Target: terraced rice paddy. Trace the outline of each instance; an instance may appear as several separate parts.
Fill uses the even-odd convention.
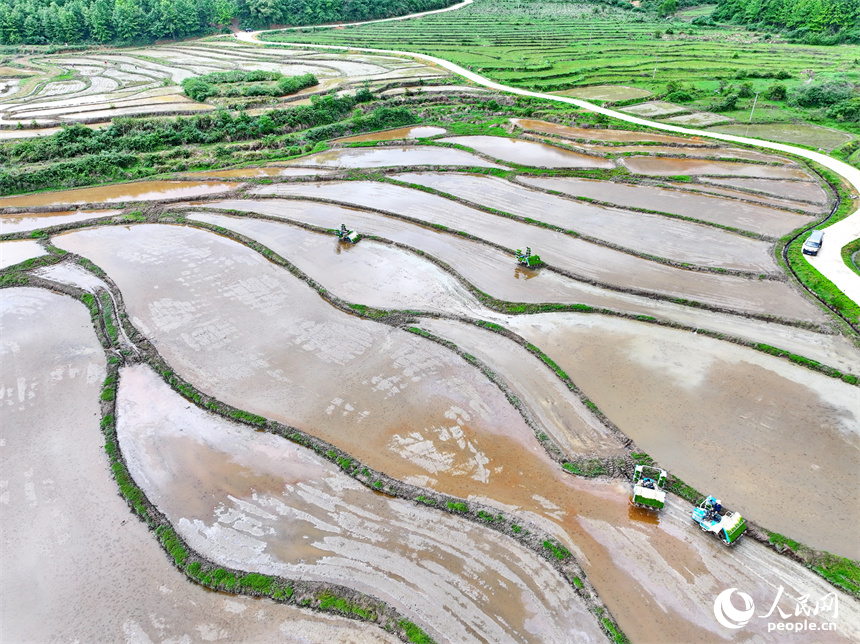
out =
[[[203,74],[233,70],[257,69],[282,73],[289,76],[307,73],[315,74],[322,85],[307,91],[347,88],[369,82],[388,82],[400,79],[439,78],[447,75],[413,62],[389,57],[363,56],[360,60],[336,54],[323,54],[310,50],[279,48],[261,48],[217,39],[143,49],[130,49],[58,56],[32,56],[13,59],[14,68],[22,73],[22,79],[0,98],[0,127],[9,128],[8,136],[52,133],[49,128],[72,123],[100,123],[124,116],[189,115],[213,110],[215,105],[198,103],[186,97],[179,85],[184,79]],[[18,126],[37,129],[15,130]]]
[[[835,597],[840,613],[803,616],[812,624],[835,623],[821,642],[860,640],[860,605],[848,575],[856,568],[860,453],[860,353],[854,337],[778,263],[779,239],[820,219],[835,198],[813,170],[786,158],[747,148],[716,147],[711,140],[523,119],[496,120],[505,130],[458,122],[455,117],[331,141],[333,148],[248,144],[224,170],[191,162],[151,180],[0,199],[0,293],[2,445],[0,573],[20,592],[2,594],[4,633],[16,640],[390,642],[618,642],[637,642],[785,641],[760,618],[733,632],[714,620],[714,599],[728,587],[748,593],[762,613],[782,587],[784,610],[797,598]],[[390,56],[327,53],[215,40],[50,59],[51,73],[73,69],[72,77],[49,84],[23,79],[33,98],[7,110],[56,120],[101,113],[107,95],[126,97],[109,111],[183,105],[169,81],[228,68],[313,73],[337,92],[443,74]],[[750,532],[731,550],[690,523],[691,503],[709,492],[748,518]],[[652,459],[677,477],[660,515],[631,507],[629,477],[635,463]],[[571,2],[560,10],[558,31],[597,14],[596,29],[616,14],[610,7],[588,15]],[[514,251],[528,247],[543,260],[537,269],[518,265]],[[767,541],[794,544],[805,563],[772,548]],[[353,245],[333,235],[342,224],[363,236]],[[593,84],[639,89],[619,74]],[[554,58],[535,77],[547,72],[579,65]],[[37,267],[2,270],[38,256]],[[500,56],[495,74],[516,74]],[[129,509],[157,527],[154,537]],[[419,108],[433,114],[435,97]]]

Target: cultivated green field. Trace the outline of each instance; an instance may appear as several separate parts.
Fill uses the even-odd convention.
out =
[[[597,3],[500,0],[475,0],[473,5],[458,11],[413,20],[333,29],[309,29],[264,35],[266,40],[348,45],[413,51],[442,57],[503,83],[544,92],[562,92],[576,86],[617,85],[647,90],[654,96],[665,96],[669,91],[686,90],[692,95],[681,102],[686,111],[719,111],[722,121],[748,122],[755,92],[764,92],[777,83],[785,86],[788,93],[803,83],[837,79],[857,84],[860,79],[860,50],[855,46],[821,47],[781,43],[778,36],[739,29],[691,26],[687,12],[675,19],[659,20],[644,13]],[[763,94],[758,98],[753,123],[812,122],[860,135],[860,124],[829,118],[825,110],[790,106],[785,100],[767,100]],[[616,103],[642,102],[650,98],[627,99],[627,90],[620,92]],[[726,105],[726,97],[738,95],[736,103]]]

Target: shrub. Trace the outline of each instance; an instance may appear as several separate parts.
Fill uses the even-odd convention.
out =
[[[790,105],[806,107],[827,107],[851,99],[853,92],[853,85],[849,82],[828,80],[819,83],[800,86],[796,88],[791,92],[789,100]]]
[[[687,90],[681,89],[670,93],[665,96],[665,100],[670,102],[679,103],[686,103],[695,100],[695,97]]]
[[[784,101],[787,96],[787,89],[785,85],[781,84],[773,84],[764,93],[764,98],[768,100],[777,101]]]
[[[830,118],[833,118],[839,121],[844,121],[856,123],[860,123],[860,97],[855,97],[837,103],[828,109],[827,114]]]
[[[753,94],[753,86],[751,82],[745,82],[740,85],[738,93],[738,98],[751,98]]]

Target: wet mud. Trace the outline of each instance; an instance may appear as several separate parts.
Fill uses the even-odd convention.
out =
[[[6,234],[16,232],[23,232],[91,219],[113,216],[122,211],[116,210],[82,210],[75,211],[32,213],[0,214],[0,234]]]
[[[439,127],[427,126],[414,126],[354,136],[337,139],[338,143],[348,143],[367,142],[384,141],[402,139],[416,139],[436,136],[446,133],[445,129]]]
[[[407,146],[401,147],[367,148],[344,148],[331,150],[286,162],[282,165],[308,165],[338,168],[367,168],[401,166],[453,166],[497,168],[501,167],[469,153],[461,150],[431,146]]]
[[[517,118],[512,118],[511,122],[524,129],[547,134],[577,139],[618,142],[646,142],[694,144],[699,143],[704,145],[712,142],[698,137],[685,138],[660,134],[598,128],[585,128],[566,126],[540,120]]]
[[[829,200],[828,194],[817,182],[809,181],[794,181],[790,182],[766,179],[744,179],[714,178],[710,177],[702,180],[708,183],[744,190],[750,190],[767,193],[779,197],[808,201],[818,204],[826,204]]]
[[[477,204],[554,225],[648,255],[704,266],[776,274],[778,270],[770,249],[770,243],[690,222],[647,213],[634,212],[569,200],[533,190],[500,178],[448,173],[412,173],[395,176],[400,180],[430,187]],[[606,201],[611,201],[617,184],[606,182],[602,185]],[[550,179],[531,181],[539,186]],[[804,222],[798,218],[797,226]]]
[[[267,199],[258,201],[248,200],[234,200],[207,203],[207,207],[252,211],[274,217],[282,217],[324,228],[335,229],[343,223],[365,235],[372,234],[409,245],[445,262],[479,289],[497,298],[514,302],[536,302],[580,303],[640,315],[654,316],[689,326],[720,332],[752,342],[765,342],[835,367],[844,372],[860,375],[860,352],[843,335],[827,335],[789,326],[765,323],[754,319],[717,313],[605,289],[569,279],[554,272],[527,270],[515,265],[512,256],[482,243],[452,235],[439,234],[431,229],[397,219],[356,209],[307,201]],[[487,309],[477,309],[474,315],[485,316],[494,315]]]
[[[526,166],[549,168],[599,168],[612,169],[616,167],[613,161],[577,153],[540,143],[492,136],[461,136],[441,139],[439,141],[463,145],[496,159]]]
[[[211,415],[188,404],[146,366],[122,369],[118,398],[118,437],[131,471],[149,497],[168,517],[191,546],[218,564],[264,573],[342,584],[385,600],[441,642],[603,642],[601,628],[571,587],[544,560],[498,532],[417,504],[376,494],[306,448]]]
[[[740,177],[757,177],[771,179],[793,179],[808,180],[812,177],[805,171],[799,168],[723,161],[710,161],[694,159],[675,159],[648,157],[630,157],[622,159],[621,163],[632,173],[659,176],[700,175],[728,175]]]
[[[229,179],[238,178],[247,178],[277,176],[281,177],[288,176],[303,176],[324,175],[330,172],[325,170],[317,170],[306,168],[290,168],[265,166],[263,167],[214,170],[202,172],[185,173],[182,176],[190,178],[203,177],[212,177]]]
[[[650,186],[638,186],[574,178],[551,178],[519,177],[520,182],[541,188],[613,203],[624,206],[661,211],[772,236],[779,237],[810,222],[812,218],[757,205],[675,190],[668,190]]]
[[[459,280],[435,265],[408,251],[370,240],[362,240],[356,245],[341,242],[332,236],[313,232],[287,224],[241,217],[203,214],[188,216],[191,220],[211,223],[234,231],[260,242],[291,262],[311,278],[326,286],[336,295],[348,301],[378,308],[435,311],[458,315],[471,313],[482,308]]]
[[[770,565],[757,564],[735,551],[723,556],[740,557],[727,579],[724,568],[712,569],[709,561],[723,552],[716,540],[702,539],[688,527],[670,532],[667,523],[630,522],[626,486],[578,479],[563,473],[547,456],[526,424],[497,388],[464,361],[436,344],[394,328],[362,320],[335,310],[304,285],[248,249],[215,235],[183,227],[150,225],[74,232],[56,239],[58,245],[91,258],[115,279],[123,293],[132,320],[152,340],[176,371],[202,390],[238,407],[304,428],[390,475],[458,496],[478,498],[520,511],[527,520],[552,532],[577,555],[598,592],[632,641],[698,641],[724,632],[713,619],[713,596],[728,583],[742,583],[761,596],[776,587]],[[783,584],[795,589],[816,581],[811,572],[795,566]],[[751,543],[755,556],[777,560],[779,556]],[[857,618],[849,616],[840,628],[854,628]]]
[[[813,215],[818,215],[826,211],[826,206],[813,204],[781,198],[770,197],[762,194],[747,192],[743,190],[724,188],[708,183],[702,183],[692,184],[669,181],[665,184],[686,191],[700,193],[708,193],[719,196],[726,196],[747,201],[751,201],[781,209],[789,209],[796,210]]]
[[[66,190],[0,198],[0,208],[15,207],[29,207],[60,204],[93,203],[108,203],[130,201],[148,201],[179,198],[188,198],[225,192],[235,189],[234,185],[217,182],[190,182],[145,181],[132,183],[108,185],[90,188]]]
[[[0,454],[2,492],[0,570],[7,592],[0,593],[0,611],[4,641],[227,641],[368,643],[396,641],[378,628],[343,619],[326,617],[269,602],[208,592],[191,584],[174,569],[148,529],[132,515],[117,490],[104,454],[98,398],[105,371],[104,355],[92,329],[88,310],[70,298],[34,288],[5,289],[0,300],[0,364],[3,450]]]
[[[0,270],[27,260],[48,254],[45,250],[37,241],[29,240],[16,240],[0,242]]]
[[[579,276],[626,289],[632,288],[657,293],[664,293],[734,310],[776,315],[792,319],[823,321],[827,320],[817,307],[786,282],[751,280],[738,277],[687,271],[660,264],[559,233],[476,210],[441,197],[390,184],[354,181],[348,183],[330,182],[322,183],[282,184],[257,188],[251,192],[262,195],[284,195],[331,199],[359,206],[383,209],[430,223],[444,225],[454,231],[463,231],[490,242],[514,249],[529,246],[546,262]]]
[[[857,528],[860,516],[855,500],[860,492],[860,389],[755,351],[696,335],[629,321],[569,314],[548,314],[511,319],[509,326],[544,350],[636,444],[696,489],[722,498],[724,503],[765,526],[814,547],[856,559],[860,556]]]

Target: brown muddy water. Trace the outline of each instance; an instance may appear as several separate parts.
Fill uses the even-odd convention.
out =
[[[612,169],[616,167],[613,161],[577,153],[536,142],[511,139],[493,136],[462,136],[440,139],[439,141],[463,145],[496,159],[526,166],[549,168],[597,168]]]
[[[321,170],[316,170],[308,168],[290,168],[265,166],[263,167],[227,169],[185,173],[181,176],[190,178],[201,177],[213,177],[230,179],[235,178],[247,178],[277,176],[283,177],[288,176],[302,176],[325,175],[331,171]]]
[[[282,165],[306,165],[342,168],[367,168],[401,166],[453,166],[498,168],[502,167],[465,151],[435,146],[406,146],[400,147],[365,148],[339,148],[285,162]]]
[[[291,262],[313,279],[324,285],[334,294],[350,302],[381,308],[435,311],[457,315],[470,314],[483,309],[460,281],[442,269],[414,254],[392,246],[364,239],[355,245],[341,242],[331,235],[317,233],[283,223],[213,214],[189,215],[191,220],[208,222],[242,234],[260,242]]]
[[[767,193],[779,197],[807,201],[818,204],[826,204],[831,198],[821,185],[814,181],[782,181],[765,179],[723,178],[713,178],[709,177],[702,180],[708,183],[744,190],[750,190]]]
[[[548,223],[645,254],[697,265],[775,274],[779,271],[770,251],[771,244],[699,224],[652,214],[629,211],[565,199],[534,190],[500,178],[449,173],[411,173],[394,176],[400,180],[430,187],[483,206]],[[606,200],[610,202],[616,184],[604,181]]]
[[[29,207],[60,204],[93,203],[108,203],[128,201],[147,201],[178,198],[190,198],[229,191],[235,189],[236,185],[217,182],[201,182],[185,181],[181,182],[163,181],[144,181],[124,184],[116,184],[90,188],[48,192],[0,198],[0,208],[13,207]]]
[[[80,221],[112,216],[120,213],[120,210],[82,210],[78,211],[72,211],[32,213],[0,214],[0,234],[28,231]]]
[[[599,154],[613,154],[636,153],[651,155],[668,155],[701,158],[716,157],[714,158],[743,159],[768,162],[791,163],[787,159],[754,151],[731,148],[713,148],[684,146],[680,147],[653,145],[623,146],[614,146],[577,142],[574,146],[589,152]],[[562,139],[552,139],[569,144],[570,142]]]
[[[699,143],[703,145],[711,144],[711,140],[695,137],[686,138],[659,134],[596,128],[585,128],[566,126],[550,122],[532,119],[512,118],[511,122],[524,129],[568,138],[600,141],[623,142],[645,142],[695,144]]]
[[[807,172],[799,168],[723,161],[710,161],[694,159],[678,159],[643,157],[628,157],[620,161],[631,173],[658,176],[695,175],[729,175],[741,177],[758,177],[772,179],[796,179],[807,180],[811,178]]]
[[[702,193],[708,193],[719,196],[726,196],[759,203],[767,207],[772,206],[776,208],[799,210],[805,213],[814,214],[822,214],[826,209],[826,205],[819,205],[779,198],[770,197],[765,195],[735,189],[723,188],[707,183],[688,183],[668,181],[664,184],[689,192]]]
[[[267,199],[262,201],[234,200],[207,203],[207,207],[250,211],[274,217],[282,217],[334,230],[344,223],[364,234],[378,235],[423,251],[445,262],[478,288],[500,299],[516,302],[546,302],[579,303],[642,315],[651,315],[690,326],[716,331],[755,342],[765,342],[832,366],[844,372],[860,375],[860,354],[850,341],[841,335],[827,335],[789,326],[763,323],[754,319],[717,313],[604,289],[570,279],[553,272],[528,270],[514,265],[512,256],[485,244],[453,235],[441,234],[425,227],[374,213],[346,207],[307,201]],[[492,317],[489,310],[478,308],[475,315]]]
[[[0,552],[0,572],[7,590],[0,594],[0,614],[4,642],[73,641],[106,642],[186,641],[335,642],[346,644],[396,641],[379,629],[339,618],[327,618],[270,602],[211,593],[191,584],[174,569],[150,532],[132,514],[119,496],[104,453],[98,398],[105,371],[104,355],[92,329],[88,310],[73,299],[36,288],[5,289],[0,300],[0,357],[2,424],[0,532],[4,545]]]
[[[56,244],[89,257],[108,272],[120,286],[132,321],[151,338],[173,369],[201,389],[244,409],[302,427],[344,449],[362,461],[393,476],[463,497],[477,497],[515,510],[549,530],[579,556],[593,584],[632,641],[700,641],[705,637],[730,637],[713,619],[713,598],[729,583],[750,588],[756,599],[773,593],[780,582],[797,595],[801,587],[822,588],[810,572],[796,565],[773,574],[783,560],[755,544],[729,552],[689,527],[689,521],[651,523],[629,520],[627,488],[619,483],[581,480],[563,473],[546,455],[526,425],[496,387],[456,355],[431,342],[398,329],[360,319],[332,308],[302,283],[247,248],[213,234],[177,226],[143,225],[73,232],[56,238]],[[860,617],[851,615],[838,627],[857,633]]]
[[[856,559],[860,557],[860,513],[856,501],[860,488],[860,389],[750,349],[687,333],[625,320],[572,314],[548,314],[511,319],[509,326],[544,350],[637,445],[702,493],[720,496],[725,504],[769,528],[814,547]]]
[[[594,279],[623,288],[634,288],[686,298],[739,311],[776,314],[792,319],[827,320],[820,310],[786,282],[752,280],[731,276],[687,271],[663,265],[549,230],[486,213],[438,196],[391,184],[353,181],[348,183],[339,182],[284,184],[256,187],[251,194],[300,196],[335,200],[361,207],[379,208],[468,233],[485,240],[513,249],[528,246],[546,262],[587,279]]]
[[[336,141],[340,143],[368,142],[394,140],[401,139],[416,139],[437,136],[446,133],[445,129],[439,127],[429,126],[413,126],[354,136],[337,139]]]
[[[374,493],[309,450],[269,434],[260,433],[191,407],[146,366],[122,369],[118,397],[118,437],[133,476],[193,548],[218,564],[268,574],[342,584],[385,600],[421,626],[439,642],[604,642],[600,627],[571,587],[542,558],[498,532],[414,503]]]
[[[31,240],[15,240],[11,241],[0,242],[0,270],[27,260],[48,254],[39,242]]]
[[[613,203],[624,206],[661,211],[760,233],[774,237],[779,237],[810,222],[812,218],[753,204],[723,199],[677,190],[669,190],[651,186],[625,184],[574,178],[540,178],[522,176],[517,181],[536,187]]]

